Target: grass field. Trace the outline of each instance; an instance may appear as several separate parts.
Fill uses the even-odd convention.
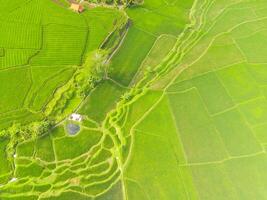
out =
[[[150,200],[199,199],[204,200],[231,199],[267,199],[267,175],[266,171],[267,163],[266,151],[267,147],[267,81],[266,58],[267,39],[266,0],[229,0],[225,1],[199,0],[194,1],[152,0],[145,0],[143,4],[119,9],[103,3],[94,8],[90,7],[80,14],[75,13],[64,7],[68,1],[30,0],[16,0],[0,6],[0,83],[0,93],[4,94],[0,100],[0,130],[9,130],[10,134],[14,134],[14,124],[26,125],[36,121],[53,118],[55,125],[44,135],[18,142],[11,158],[7,150],[13,137],[0,137],[0,164],[0,187],[0,200],[73,200]],[[92,80],[96,85],[79,96],[78,90]],[[82,115],[82,122],[73,121],[67,118],[73,111]],[[68,132],[69,124],[78,126],[79,130],[74,136]],[[103,66],[101,81],[91,74],[93,70],[98,71]]]

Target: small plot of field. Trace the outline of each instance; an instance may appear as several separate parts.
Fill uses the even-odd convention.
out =
[[[158,36],[162,34],[171,34],[177,36],[183,29],[185,25],[188,21],[189,13],[193,2],[191,0],[186,2],[184,1],[156,1],[150,0],[147,2],[145,2],[142,9],[135,8],[127,10],[127,14],[134,20],[134,25],[139,29],[154,35]],[[164,4],[166,5],[160,6],[156,4]],[[153,8],[150,7],[157,7],[157,9]],[[172,5],[167,5],[170,3]]]
[[[46,0],[41,0],[42,4],[40,5],[43,6],[43,22],[42,22],[44,25],[55,24],[61,25],[68,26],[79,29],[83,28],[87,28],[87,26],[86,22],[82,17],[80,14],[74,12],[66,7],[61,6],[55,2],[54,1]]]
[[[0,17],[2,17],[14,10],[23,5],[24,3],[25,5],[26,0],[16,0],[12,1],[7,4],[8,3],[2,4],[2,6],[0,8],[0,13],[1,13]]]
[[[193,197],[193,192],[189,185],[178,184],[182,181],[181,173],[177,167],[178,164],[184,164],[186,160],[185,156],[177,128],[172,113],[169,106],[168,99],[164,98],[158,103],[152,103],[148,104],[148,102],[139,103],[139,107],[143,106],[144,108],[150,105],[156,105],[152,111],[147,115],[144,114],[144,119],[134,129],[136,130],[132,133],[135,140],[125,176],[126,178],[126,184],[128,196],[131,199],[160,199],[164,198],[169,199],[186,199],[188,191]],[[161,126],[157,126],[160,122]],[[171,140],[168,138],[175,138]],[[159,123],[155,123],[156,120]]]
[[[123,16],[121,15],[123,14],[118,11],[114,10],[111,11],[110,9],[98,7],[92,10],[85,11],[82,15],[88,24],[89,26],[89,35],[87,43],[87,47],[86,52],[87,52],[91,51],[100,47],[100,46],[104,41],[109,33],[111,33],[114,28],[114,26]]]
[[[137,29],[133,28],[131,28],[127,34],[125,39],[122,45],[118,51],[114,56],[111,61],[110,70],[110,77],[115,80],[126,86],[128,86],[131,81],[138,70],[142,62],[149,51],[153,44],[156,39],[155,37]]]
[[[59,87],[63,85],[70,79],[74,72],[74,68],[52,68],[52,69],[48,67],[33,67],[32,70],[33,87],[31,88],[30,92],[27,97],[28,105],[31,109],[33,109],[37,111],[41,110],[46,104],[53,96],[54,91]]]
[[[204,162],[220,160],[227,158],[227,152],[218,132],[213,125],[210,117],[196,90],[193,89],[185,93],[168,95],[169,97],[171,109],[174,115],[178,129],[181,135],[181,140],[184,146],[187,157],[189,163],[200,162]]]
[[[196,188],[201,199],[213,199],[219,197],[223,197],[220,199],[261,199],[266,196],[266,191],[263,189],[266,182],[266,175],[264,175],[264,169],[267,163],[267,159],[266,154],[259,154],[259,155],[243,158],[232,159],[221,164],[215,164],[199,166],[194,166],[190,167]]]
[[[10,22],[0,22],[0,45],[1,47],[10,48],[20,48],[39,49],[41,46],[41,39],[42,41],[41,34],[41,27],[36,25],[29,25],[20,23]]]
[[[190,65],[178,78],[178,80],[183,80],[192,78],[201,74],[203,74],[213,70],[215,70],[233,65],[237,63],[245,62],[245,58],[240,50],[231,37],[227,34],[224,34],[219,37],[215,38],[213,42],[211,39],[205,37],[201,40],[198,48],[194,49],[186,54],[184,58],[185,59],[185,63]],[[207,47],[206,49],[202,49],[203,47]]]
[[[38,55],[31,60],[31,65],[81,65],[81,57],[84,50],[87,36],[87,29],[79,29],[70,26],[56,25],[53,24],[45,26],[43,36],[44,40],[42,49]]]
[[[246,69],[244,64],[238,64],[222,70],[217,71],[218,76],[221,80],[225,86],[229,93],[233,98],[235,102],[239,103],[250,99],[256,98],[261,95],[260,94],[257,83]]]
[[[210,114],[214,114],[217,113],[234,106],[233,99],[229,96],[227,91],[222,84],[216,74],[211,72],[206,74],[202,76],[197,77],[191,80],[193,85],[198,89],[198,91],[203,99],[208,110]]]
[[[100,84],[97,88],[95,88],[87,98],[80,109],[81,114],[85,114],[86,115],[91,119],[96,120],[94,121],[100,122],[104,119],[105,115],[113,108],[115,107],[117,101],[119,101],[122,95],[126,88],[122,88],[112,81],[106,80],[105,82]]]
[[[2,96],[0,100],[0,113],[1,113],[18,109],[21,109],[23,106],[24,100],[28,91],[30,88],[31,84],[31,80],[30,71],[28,67],[26,68],[11,69],[9,70],[0,72],[0,82],[2,83],[0,86],[0,94],[6,94]]]
[[[155,69],[167,55],[171,49],[172,49],[175,44],[176,40],[176,38],[170,35],[160,35],[162,36],[158,37],[153,46],[150,50],[146,57],[143,61],[140,67],[133,80],[133,84],[134,83],[138,81],[143,77],[145,72],[151,70]]]
[[[5,50],[2,48],[0,48],[0,57],[3,57],[5,53]]]
[[[83,130],[77,136],[73,137],[65,137],[57,139],[54,140],[55,146],[55,150],[56,156],[58,160],[71,159],[81,155],[88,152],[92,147],[92,146],[97,144],[99,141],[102,135],[102,133],[97,131]]]
[[[0,7],[0,83],[0,92],[3,96],[0,101],[0,130],[10,127],[14,123],[25,125],[29,123],[42,120],[47,117],[44,113],[45,107],[54,97],[55,91],[69,82],[78,68],[81,68],[87,54],[99,48],[107,37],[126,16],[120,11],[104,7],[91,9],[79,14],[50,0],[15,0],[7,3],[3,1]],[[102,138],[103,133],[95,128],[96,124],[92,122],[94,129],[89,129],[80,125],[80,131],[74,135],[69,135],[62,126],[55,127],[51,132],[35,140],[28,140],[18,144],[13,159],[16,166],[14,170],[7,159],[6,150],[9,140],[0,140],[0,162],[5,164],[0,164],[0,184],[15,184],[7,190],[0,188],[0,199],[36,199],[36,195],[24,195],[28,190],[43,193],[51,188],[50,184],[54,183],[53,187],[57,188],[63,182],[71,182],[71,189],[80,192],[80,188],[74,189],[77,182],[77,170],[84,170],[82,176],[88,178],[82,183],[88,194],[104,190],[114,184],[108,194],[98,196],[99,200],[114,196],[115,200],[122,195],[116,191],[122,190],[120,184],[115,184],[119,176],[117,163],[108,159],[112,158],[111,151],[101,148],[93,160],[94,164],[104,163],[89,170],[89,164],[85,162],[85,158],[80,156],[85,155],[90,158],[90,153]],[[107,80],[92,93],[96,96],[90,102],[89,107],[95,105],[87,110],[89,114],[94,113],[93,119],[101,121],[109,110],[113,108],[125,89],[117,84]],[[88,199],[89,197],[68,190],[64,187],[65,192],[59,197],[54,198],[72,198]],[[106,98],[106,102],[102,103],[97,107],[95,101],[99,103],[105,98],[105,92],[109,92],[110,99]],[[16,180],[28,179],[27,186]],[[94,180],[97,184],[88,187]],[[3,196],[3,192],[13,194]],[[94,177],[86,177],[95,173]],[[106,182],[101,186],[101,180]],[[17,197],[11,197],[15,192]],[[43,198],[39,199],[53,199],[51,198]],[[106,172],[107,168],[111,172]]]
[[[261,151],[261,147],[256,138],[250,127],[247,124],[245,120],[242,116],[238,111],[237,109],[233,109],[214,117],[214,122],[229,152],[231,156],[244,155],[254,153]],[[236,144],[238,143],[239,145]]]
[[[0,171],[0,184],[5,182],[7,181],[3,178],[3,181],[1,177],[3,177],[7,174],[10,172],[11,168],[11,164],[8,160],[7,162],[7,157],[5,149],[5,147],[8,143],[8,140],[6,139],[1,139],[0,142],[0,160],[1,164]]]
[[[267,53],[266,55],[267,47],[267,41],[266,37],[267,35],[267,31],[265,30],[263,31],[257,32],[254,34],[247,37],[241,39],[237,39],[237,43],[240,47],[244,53],[250,63],[266,63],[267,61]],[[254,50],[257,49],[256,51]]]
[[[29,63],[30,58],[36,54],[37,52],[37,50],[27,49],[3,49],[3,53],[1,57],[0,55],[0,69],[2,68],[6,68],[19,66],[26,65]]]
[[[133,125],[135,127],[141,120],[142,122],[142,118],[145,117],[145,114],[148,113],[151,108],[151,105],[156,104],[160,99],[162,95],[162,92],[153,91],[149,91],[146,95],[144,95],[142,99],[140,99],[133,104],[129,109],[127,117],[123,126],[123,133],[128,136],[131,133]]]
[[[45,4],[43,3],[47,0],[31,0],[30,2],[27,0],[13,0],[11,4],[10,1],[7,5],[9,8],[9,6],[13,6],[13,2],[17,5],[16,6],[11,12],[7,12],[4,16],[3,19],[7,21],[13,21],[24,24],[35,25],[40,25],[41,23],[43,13],[45,6],[49,5],[47,3]]]

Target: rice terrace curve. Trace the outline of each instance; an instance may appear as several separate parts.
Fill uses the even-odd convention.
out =
[[[267,0],[78,0],[0,0],[0,200],[218,200],[263,200],[267,198]]]

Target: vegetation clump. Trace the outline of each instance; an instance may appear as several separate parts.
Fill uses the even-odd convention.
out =
[[[23,125],[19,123],[15,123],[7,129],[0,131],[0,139],[1,137],[6,138],[8,138],[9,142],[6,149],[8,159],[12,159],[12,157],[15,153],[15,148],[18,143],[21,142],[28,140],[36,140],[39,136],[47,134],[50,130],[54,124],[53,121],[46,119],[47,120],[40,121],[36,121],[26,125]]]
[[[97,4],[103,4],[117,6],[127,7],[137,5],[142,5],[144,2],[144,0],[86,0],[90,3]]]

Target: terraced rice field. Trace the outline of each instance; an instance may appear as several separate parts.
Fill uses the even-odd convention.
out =
[[[267,142],[267,64],[267,4],[266,0],[145,0],[143,4],[137,6],[119,7],[100,4],[94,8],[90,7],[80,14],[74,13],[67,8],[68,2],[63,4],[48,0],[16,0],[0,4],[0,94],[0,129],[7,134],[0,138],[0,200],[70,200],[74,199],[89,200],[124,200],[228,199],[267,199],[267,158],[266,154]],[[52,125],[46,132],[35,137],[28,138],[27,126],[40,128],[35,123],[51,121]],[[75,136],[68,133],[69,124],[79,125],[80,130]],[[68,118],[73,112],[82,114],[82,122],[74,122]]]

